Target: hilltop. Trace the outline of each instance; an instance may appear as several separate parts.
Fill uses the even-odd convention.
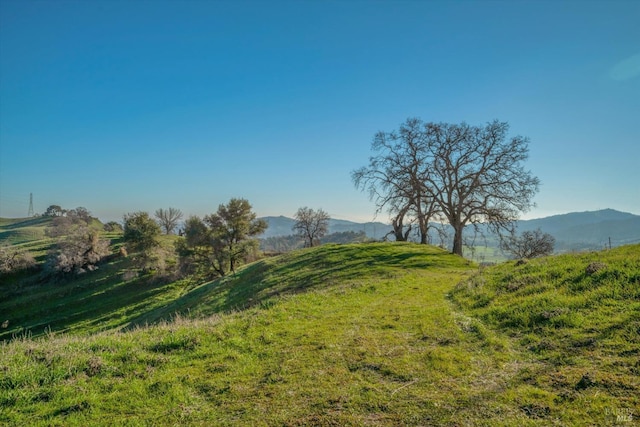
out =
[[[249,264],[235,275],[204,283],[129,283],[106,291],[104,278],[75,289],[55,286],[42,290],[38,301],[69,299],[74,292],[82,294],[73,305],[79,317],[67,319],[65,335],[53,331],[40,338],[19,338],[1,345],[0,422],[12,425],[111,425],[115,424],[200,425],[603,425],[637,418],[640,408],[639,364],[640,344],[640,245],[626,246],[609,251],[550,257],[523,263],[511,262],[483,269],[435,247],[406,243],[368,243],[346,245],[328,245],[293,252]],[[130,298],[137,291],[140,296],[134,304]],[[93,312],[104,303],[101,315]],[[58,304],[58,316],[66,308]]]

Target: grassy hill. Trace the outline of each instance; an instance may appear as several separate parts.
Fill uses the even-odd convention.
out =
[[[84,295],[74,303],[79,317],[54,327],[71,333],[51,333],[38,338],[18,338],[0,345],[0,423],[11,425],[495,425],[610,425],[640,416],[640,283],[640,245],[603,252],[547,258],[523,264],[507,263],[482,270],[437,248],[408,244],[330,245],[294,252],[250,264],[233,277],[202,284],[183,282],[160,284],[127,282],[102,290],[107,278],[57,292]],[[117,274],[115,264],[93,274]],[[176,311],[183,314],[168,322],[161,321]],[[57,310],[65,311],[66,300]]]
[[[44,229],[51,222],[51,218],[43,217],[38,217],[36,218],[30,218],[14,219],[0,218],[0,242],[11,244],[19,244],[31,241],[43,239],[45,238]]]
[[[37,260],[42,261],[52,241],[45,236],[45,229],[51,222],[51,218],[42,217],[34,218],[12,219],[0,218],[0,245],[15,245],[31,252]]]

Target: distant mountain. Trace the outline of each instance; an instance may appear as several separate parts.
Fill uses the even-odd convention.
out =
[[[575,212],[547,217],[538,219],[526,220],[519,221],[519,227],[522,231],[540,228],[547,232],[551,233],[569,228],[578,227],[606,222],[614,222],[640,218],[640,216],[635,215],[610,209],[581,212]]]
[[[518,232],[539,229],[552,235],[556,238],[556,250],[560,251],[592,249],[601,249],[610,245],[617,246],[640,242],[640,216],[611,209],[606,209],[597,211],[577,212],[530,220],[523,220],[518,222]]]
[[[611,247],[640,242],[640,216],[611,209],[605,209],[596,211],[576,212],[529,220],[521,220],[517,222],[518,233],[539,228],[544,232],[551,234],[556,238],[556,251],[561,252],[576,250],[601,249],[608,246],[611,238]],[[357,232],[364,231],[369,238],[381,239],[392,229],[390,225],[379,222],[356,223],[351,221],[331,219],[329,225],[329,233],[352,231]],[[263,217],[270,226],[260,238],[284,236],[291,235],[295,220],[284,216],[274,217]],[[498,238],[489,238],[478,244],[498,247]],[[441,242],[435,232],[432,238],[433,242]],[[469,236],[473,234],[472,228],[468,227],[465,235]],[[453,236],[452,230],[447,226],[449,238]]]
[[[330,219],[328,233],[348,232],[349,231],[357,232],[364,231],[367,236],[374,239],[382,239],[391,229],[391,225],[380,222],[373,222],[359,223],[351,221],[334,219]],[[266,238],[283,236],[287,236],[293,234],[292,228],[295,223],[294,219],[283,216],[268,216],[263,218],[269,225],[265,233],[259,238]]]

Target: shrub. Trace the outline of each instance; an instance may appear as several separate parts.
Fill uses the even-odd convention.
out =
[[[586,267],[585,271],[588,276],[590,276],[607,267],[607,264],[600,262],[592,262]]]
[[[548,233],[544,233],[539,229],[532,231],[525,231],[518,237],[512,235],[503,239],[501,243],[501,249],[515,258],[524,259],[529,259],[537,257],[549,255],[553,253],[555,242],[555,238]]]
[[[98,231],[82,226],[75,229],[68,235],[60,240],[53,251],[50,254],[46,265],[46,269],[51,272],[66,273],[75,273],[79,274],[97,269],[97,264],[104,258],[110,254],[109,246],[111,241],[105,239],[101,239]]]
[[[35,266],[35,259],[30,253],[20,248],[4,245],[6,246],[0,246],[0,274],[8,274],[31,268]]]

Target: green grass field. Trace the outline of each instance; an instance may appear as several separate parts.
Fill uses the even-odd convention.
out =
[[[118,258],[77,280],[53,284],[33,283],[31,289],[13,289],[0,308],[16,338],[0,343],[0,425],[93,425],[214,425],[461,426],[636,425],[640,412],[640,245],[622,247],[611,251],[544,258],[521,264],[510,262],[484,268],[434,247],[412,244],[368,243],[324,246],[292,252],[250,264],[231,276],[207,283],[154,281],[150,276],[123,280],[127,258]]]

